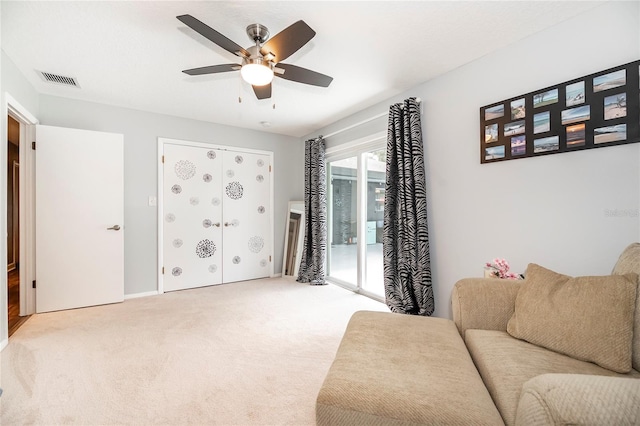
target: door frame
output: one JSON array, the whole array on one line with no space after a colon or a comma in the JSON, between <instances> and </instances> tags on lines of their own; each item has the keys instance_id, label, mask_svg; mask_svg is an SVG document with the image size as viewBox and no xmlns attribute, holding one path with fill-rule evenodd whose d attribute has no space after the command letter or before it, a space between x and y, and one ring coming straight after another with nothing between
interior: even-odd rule
<instances>
[{"instance_id":1,"label":"door frame","mask_svg":"<svg viewBox=\"0 0 640 426\"><path fill-rule=\"evenodd\" d=\"M164 164L163 161L165 144L179 145L193 147L215 149L221 150L265 155L269 156L271 168L270 184L269 211L271 212L270 221L270 246L271 260L269 263L269 276L274 278L274 262L275 258L274 251L274 215L274 175L275 171L274 160L274 153L271 151L258 150L232 146L168 138L162 137L158 137L157 158L157 194L156 198L157 204L157 234L158 238L157 243L157 277L158 275L157 290L158 294L164 294L163 269L164 258L163 247L163 216L164 218L163 207Z\"/></svg>"},{"instance_id":2,"label":"door frame","mask_svg":"<svg viewBox=\"0 0 640 426\"><path fill-rule=\"evenodd\" d=\"M39 120L13 97L5 91L4 96L3 120L7 120L6 116L9 115L20 123L20 127L19 176L19 198L20 222L19 226L20 288L20 316L35 314L35 301L36 293L32 286L26 284L35 280L35 204L34 200L35 190L35 154L29 145L29 141L35 141L35 125L39 124ZM6 211L7 205L7 185L2 185L0 199L0 208ZM0 291L6 294L8 285L6 273L0 280ZM0 322L3 326L0 332L0 336L4 337L8 336L8 323L4 320ZM0 164L7 164L7 152L3 149L0 153ZM0 307L0 314L3 318L7 318L7 304L3 303ZM0 234L6 235L7 229L6 221L0 221ZM8 343L8 339L1 339L0 344L0 351ZM5 134L3 139L7 140L9 134ZM7 132L8 132L8 125L4 124ZM5 256L7 251L3 245Z\"/></svg>"}]
</instances>

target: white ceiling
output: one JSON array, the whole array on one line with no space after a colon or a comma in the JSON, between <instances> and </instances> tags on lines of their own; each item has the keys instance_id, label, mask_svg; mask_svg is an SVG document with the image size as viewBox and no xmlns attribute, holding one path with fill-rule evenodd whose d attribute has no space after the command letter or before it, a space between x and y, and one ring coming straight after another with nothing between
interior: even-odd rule
<instances>
[{"instance_id":1,"label":"white ceiling","mask_svg":"<svg viewBox=\"0 0 640 426\"><path fill-rule=\"evenodd\" d=\"M2 48L36 89L40 93L290 135L299 137L530 35L596 6L603 2L475 1L283 1L136 1L114 2L73 1L53 2L2 1ZM314 87L281 79L274 80L272 99L258 101L237 72L193 77L183 74L180 70L215 64L239 62L237 58L193 31L175 18L182 14L191 14L242 46L251 46L244 27L255 22L268 26L272 36L301 18L318 33L315 38L285 61L332 76L334 80L329 88ZM54 85L41 80L36 70L78 78L81 89ZM260 122L270 122L267 129Z\"/></svg>"}]
</instances>

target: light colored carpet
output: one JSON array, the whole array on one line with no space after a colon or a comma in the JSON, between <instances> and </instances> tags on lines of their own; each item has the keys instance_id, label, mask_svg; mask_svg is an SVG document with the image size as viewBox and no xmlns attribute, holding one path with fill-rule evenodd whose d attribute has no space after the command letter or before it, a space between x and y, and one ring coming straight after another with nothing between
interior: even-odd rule
<instances>
[{"instance_id":1,"label":"light colored carpet","mask_svg":"<svg viewBox=\"0 0 640 426\"><path fill-rule=\"evenodd\" d=\"M35 315L16 332L0 355L2 370L0 382L4 392L0 400L0 424L5 425L36 424L81 424L85 425L146 424L268 425L285 424L308 425L315 423L315 399L334 356L349 318L357 310L387 310L385 305L335 286L308 286L288 277L243 282L171 293L126 301L120 304Z\"/></svg>"}]
</instances>

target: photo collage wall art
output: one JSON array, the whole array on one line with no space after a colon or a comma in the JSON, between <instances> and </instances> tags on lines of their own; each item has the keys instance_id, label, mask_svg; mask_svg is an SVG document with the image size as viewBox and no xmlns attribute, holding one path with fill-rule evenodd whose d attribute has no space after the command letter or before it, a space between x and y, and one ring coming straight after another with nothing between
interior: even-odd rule
<instances>
[{"instance_id":1,"label":"photo collage wall art","mask_svg":"<svg viewBox=\"0 0 640 426\"><path fill-rule=\"evenodd\" d=\"M481 163L486 163L623 144L640 142L640 60L626 64L492 104L480 108Z\"/></svg>"}]
</instances>

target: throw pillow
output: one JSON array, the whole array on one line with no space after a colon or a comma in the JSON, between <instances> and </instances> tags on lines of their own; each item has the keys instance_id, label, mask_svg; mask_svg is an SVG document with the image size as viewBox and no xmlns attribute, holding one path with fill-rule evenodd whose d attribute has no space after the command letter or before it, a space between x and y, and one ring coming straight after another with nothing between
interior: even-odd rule
<instances>
[{"instance_id":1,"label":"throw pillow","mask_svg":"<svg viewBox=\"0 0 640 426\"><path fill-rule=\"evenodd\" d=\"M526 273L526 277L516 297L515 311L508 323L507 332L514 337L578 359L595 363L605 368L621 373L627 373L631 370L632 342L637 274L633 273L622 275L578 277L574 278L551 271L535 264L529 264Z\"/></svg>"}]
</instances>

